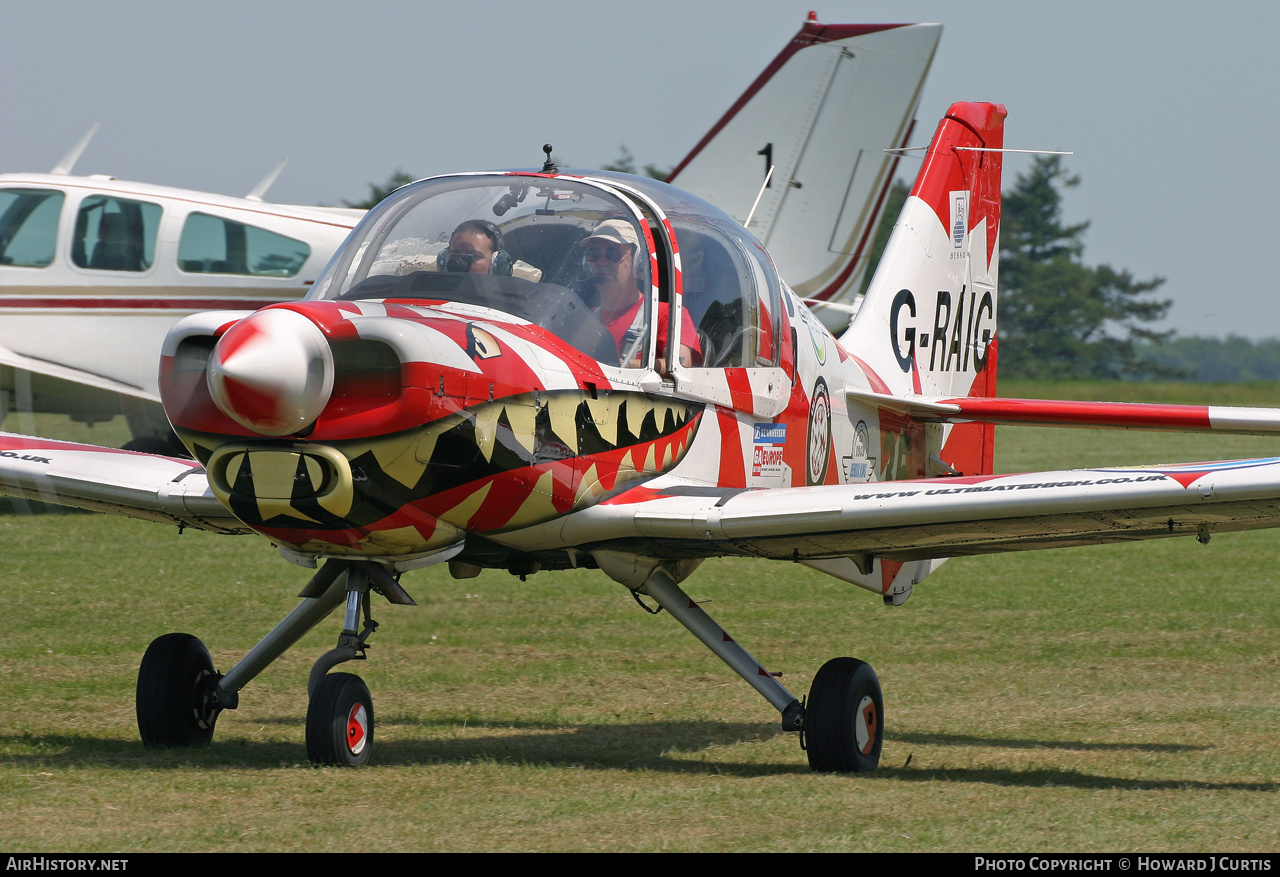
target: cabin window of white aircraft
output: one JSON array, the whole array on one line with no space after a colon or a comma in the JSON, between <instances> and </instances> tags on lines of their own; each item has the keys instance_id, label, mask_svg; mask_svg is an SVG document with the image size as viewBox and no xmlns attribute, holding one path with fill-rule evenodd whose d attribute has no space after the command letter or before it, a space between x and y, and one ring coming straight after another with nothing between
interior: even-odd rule
<instances>
[{"instance_id":1,"label":"cabin window of white aircraft","mask_svg":"<svg viewBox=\"0 0 1280 877\"><path fill-rule=\"evenodd\" d=\"M180 241L178 258L180 270L188 273L229 274L270 277L291 277L296 276L310 255L310 246L304 242L249 225L197 212L190 215L185 221Z\"/></svg>"},{"instance_id":2,"label":"cabin window of white aircraft","mask_svg":"<svg viewBox=\"0 0 1280 877\"><path fill-rule=\"evenodd\" d=\"M98 270L140 272L148 270L154 262L157 235L162 209L159 205L102 195L86 197L78 210L72 241L72 262L79 267Z\"/></svg>"},{"instance_id":3,"label":"cabin window of white aircraft","mask_svg":"<svg viewBox=\"0 0 1280 877\"><path fill-rule=\"evenodd\" d=\"M63 192L55 190L33 189L0 189L0 265L20 267L47 267L54 259L58 222L64 200Z\"/></svg>"}]
</instances>

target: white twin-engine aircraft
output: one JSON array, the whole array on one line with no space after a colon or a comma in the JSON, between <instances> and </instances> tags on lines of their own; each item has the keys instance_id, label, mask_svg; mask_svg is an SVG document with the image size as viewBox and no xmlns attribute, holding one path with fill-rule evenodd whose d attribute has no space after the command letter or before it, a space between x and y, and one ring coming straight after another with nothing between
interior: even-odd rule
<instances>
[{"instance_id":1,"label":"white twin-engine aircraft","mask_svg":"<svg viewBox=\"0 0 1280 877\"><path fill-rule=\"evenodd\" d=\"M103 175L73 177L70 173L92 131L49 174L0 174L0 419L10 411L61 413L92 424L124 413L136 448L181 453L169 445L170 429L159 400L155 366L165 334L181 317L218 308L242 309L301 298L364 213L360 210L268 204L261 199L274 174L245 199L119 180Z\"/></svg>"},{"instance_id":2,"label":"white twin-engine aircraft","mask_svg":"<svg viewBox=\"0 0 1280 877\"><path fill-rule=\"evenodd\" d=\"M370 693L358 676L329 670L363 653L372 630L371 595L410 605L402 574L443 562L456 578L498 568L519 576L574 567L592 568L665 609L779 710L783 729L800 732L814 770L859 771L877 767L886 723L880 687L868 663L839 657L820 668L803 703L680 588L706 557L742 555L802 563L900 604L946 557L1280 526L1280 459L994 475L992 423L1028 423L1276 434L1280 410L996 399L998 261L1003 106L958 102L940 123L862 306L848 331L836 339L782 280L761 242L718 208L671 185L628 175L557 171L461 174L427 179L400 189L368 214L304 299L249 312L194 315L177 324L165 341L159 380L164 408L193 461L0 434L0 480L9 494L225 533L259 533L299 566L317 568L294 611L223 675L195 636L170 633L151 643L139 670L136 707L141 739L154 747L207 744L221 710L237 708L244 686L332 610L345 606L338 644L313 665L306 729L308 756L316 762L358 766L371 758L374 724Z\"/></svg>"},{"instance_id":3,"label":"white twin-engine aircraft","mask_svg":"<svg viewBox=\"0 0 1280 877\"><path fill-rule=\"evenodd\" d=\"M161 407L155 367L166 332L183 316L213 309L243 310L301 298L365 211L270 204L262 200L274 173L244 199L100 177L69 176L92 131L48 174L0 174L0 420L9 410L64 413L91 424L124 413L133 439L127 448L181 454ZM751 226L802 294L825 307L823 318L842 328L861 288L868 248L897 159L884 148L906 146L923 82L941 34L939 25L822 25L812 17L678 167L679 183L745 221L758 197Z\"/></svg>"}]
</instances>

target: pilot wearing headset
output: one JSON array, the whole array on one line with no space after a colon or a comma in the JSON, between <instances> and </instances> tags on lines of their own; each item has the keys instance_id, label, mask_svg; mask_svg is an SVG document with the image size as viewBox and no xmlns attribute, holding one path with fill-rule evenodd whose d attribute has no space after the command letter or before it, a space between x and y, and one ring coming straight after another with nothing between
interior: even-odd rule
<instances>
[{"instance_id":1,"label":"pilot wearing headset","mask_svg":"<svg viewBox=\"0 0 1280 877\"><path fill-rule=\"evenodd\" d=\"M455 273L494 274L512 275L513 259L503 250L501 230L493 223L478 218L461 222L453 231L447 248L439 254L437 262L439 270Z\"/></svg>"},{"instance_id":2,"label":"pilot wearing headset","mask_svg":"<svg viewBox=\"0 0 1280 877\"><path fill-rule=\"evenodd\" d=\"M600 303L597 314L617 343L626 367L638 367L644 346L643 341L647 328L638 279L640 273L635 261L639 249L637 233L630 222L615 219L602 222L578 245L583 251L584 267L599 293ZM689 313L682 311L680 361L683 366L692 366L701 349ZM666 350L669 308L666 302L658 302L657 371L667 373Z\"/></svg>"}]
</instances>

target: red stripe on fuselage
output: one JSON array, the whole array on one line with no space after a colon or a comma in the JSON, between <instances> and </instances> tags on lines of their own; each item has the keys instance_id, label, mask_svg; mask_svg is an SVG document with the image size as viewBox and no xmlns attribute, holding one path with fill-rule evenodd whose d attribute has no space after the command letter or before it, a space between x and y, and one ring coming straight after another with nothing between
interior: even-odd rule
<instances>
[{"instance_id":1,"label":"red stripe on fuselage","mask_svg":"<svg viewBox=\"0 0 1280 877\"><path fill-rule=\"evenodd\" d=\"M717 423L720 433L720 468L718 485L722 487L745 487L745 465L738 421L732 413L716 408Z\"/></svg>"},{"instance_id":2,"label":"red stripe on fuselage","mask_svg":"<svg viewBox=\"0 0 1280 877\"><path fill-rule=\"evenodd\" d=\"M867 379L872 391L883 394L892 395L892 390L878 375L873 368L856 355L850 354L849 355L859 367Z\"/></svg>"},{"instance_id":3,"label":"red stripe on fuselage","mask_svg":"<svg viewBox=\"0 0 1280 877\"><path fill-rule=\"evenodd\" d=\"M749 377L745 368L725 368L725 377L730 391L731 403L734 409L750 414L754 414L754 406Z\"/></svg>"}]
</instances>

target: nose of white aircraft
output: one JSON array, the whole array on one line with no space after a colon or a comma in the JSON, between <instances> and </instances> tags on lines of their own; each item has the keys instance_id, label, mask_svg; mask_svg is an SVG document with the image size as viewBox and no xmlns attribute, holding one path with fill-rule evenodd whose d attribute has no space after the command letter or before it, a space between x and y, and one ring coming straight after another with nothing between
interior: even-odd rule
<instances>
[{"instance_id":1,"label":"nose of white aircraft","mask_svg":"<svg viewBox=\"0 0 1280 877\"><path fill-rule=\"evenodd\" d=\"M333 386L334 372L332 353L325 335L311 320L291 310L268 309L253 314L237 323L220 338L213 350L207 370L207 382L213 400L222 412L246 428L261 435L280 436L294 434L312 423L328 403Z\"/></svg>"}]
</instances>

